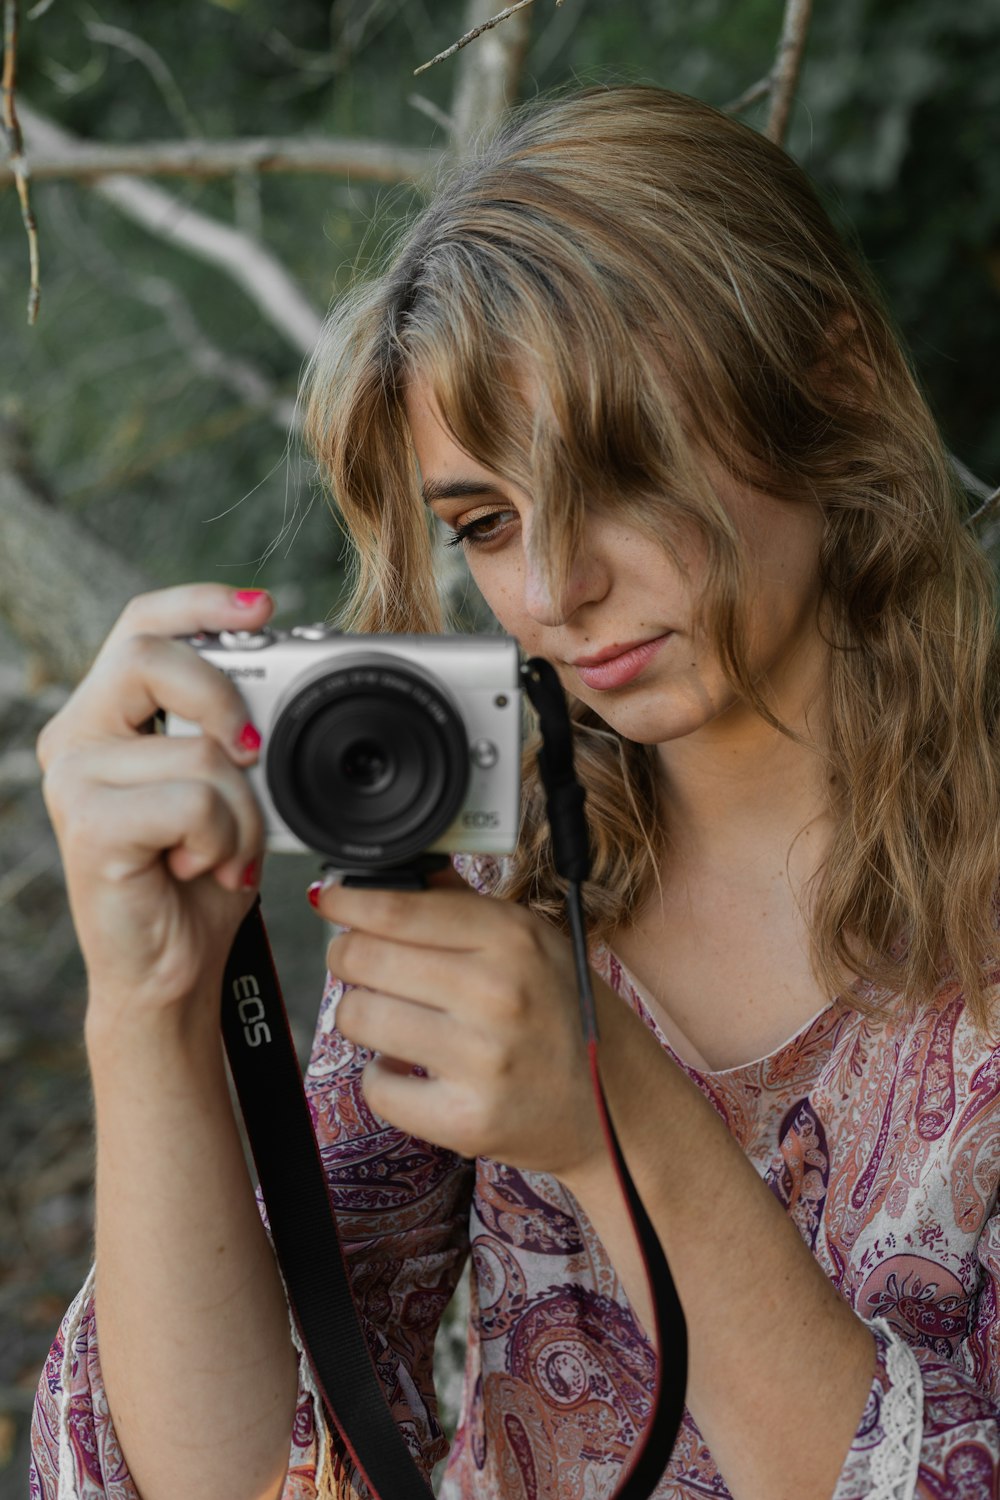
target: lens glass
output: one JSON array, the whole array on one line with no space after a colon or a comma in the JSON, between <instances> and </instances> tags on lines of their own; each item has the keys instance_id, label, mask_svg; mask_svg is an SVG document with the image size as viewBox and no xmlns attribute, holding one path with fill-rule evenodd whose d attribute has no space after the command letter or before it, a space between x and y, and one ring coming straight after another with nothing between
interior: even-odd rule
<instances>
[{"instance_id":1,"label":"lens glass","mask_svg":"<svg viewBox=\"0 0 1000 1500\"><path fill-rule=\"evenodd\" d=\"M370 738L359 738L348 745L341 755L340 777L360 793L372 793L382 790L392 778L395 769L391 752L387 747Z\"/></svg>"}]
</instances>

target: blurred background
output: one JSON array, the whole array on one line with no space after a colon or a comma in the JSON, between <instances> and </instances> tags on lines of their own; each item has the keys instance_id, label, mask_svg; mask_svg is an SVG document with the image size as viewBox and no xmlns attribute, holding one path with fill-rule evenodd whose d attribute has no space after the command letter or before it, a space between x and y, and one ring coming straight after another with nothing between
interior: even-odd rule
<instances>
[{"instance_id":1,"label":"blurred background","mask_svg":"<svg viewBox=\"0 0 1000 1500\"><path fill-rule=\"evenodd\" d=\"M56 854L38 791L33 738L82 672L124 599L141 587L202 578L273 590L283 624L335 611L343 576L341 533L297 446L296 383L326 307L386 246L415 207L441 153L460 149L509 100L580 82L652 80L727 107L771 75L786 8L782 0L540 0L416 79L412 71L495 11L481 0L196 0L186 4L43 0L21 5L16 84L38 228L41 298L36 324L28 326L29 248L10 171L0 170L0 1154L0 1500L26 1495L29 1405L49 1343L89 1264L92 1232L90 1105L81 1040L84 990ZM988 492L1000 478L1000 0L815 0L784 144L811 173L836 219L871 259L951 449ZM303 900L312 860L271 859L263 891L298 1045L306 1053L321 980L322 940ZM462 1310L442 1343L441 1381L453 1401ZM766 129L775 95L761 88L743 117Z\"/></svg>"}]
</instances>

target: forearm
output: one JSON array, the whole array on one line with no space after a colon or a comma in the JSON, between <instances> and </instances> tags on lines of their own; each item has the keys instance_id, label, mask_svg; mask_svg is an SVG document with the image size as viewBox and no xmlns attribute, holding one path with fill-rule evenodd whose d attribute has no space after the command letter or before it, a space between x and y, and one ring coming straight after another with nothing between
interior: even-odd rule
<instances>
[{"instance_id":1,"label":"forearm","mask_svg":"<svg viewBox=\"0 0 1000 1500\"><path fill-rule=\"evenodd\" d=\"M144 1500L272 1500L281 1493L288 1456L297 1388L297 1367L281 1280L256 1206L228 1093L225 1070L212 1004L206 1002L204 1016L186 1030L169 1017L160 1028L88 1025L87 1042L95 1095L97 1150L96 1253L96 1314L102 1373L114 1424L130 1472Z\"/></svg>"},{"instance_id":2,"label":"forearm","mask_svg":"<svg viewBox=\"0 0 1000 1500\"><path fill-rule=\"evenodd\" d=\"M643 1024L620 1004L602 1020L601 1069L620 1141L637 1187L667 1255L687 1321L689 1337L688 1405L735 1500L829 1500L852 1442L870 1389L876 1351L870 1332L833 1287L797 1231L707 1100L651 1038ZM644 1274L610 1163L596 1162L588 1170L564 1179L593 1225L648 1331L653 1323Z\"/></svg>"}]
</instances>

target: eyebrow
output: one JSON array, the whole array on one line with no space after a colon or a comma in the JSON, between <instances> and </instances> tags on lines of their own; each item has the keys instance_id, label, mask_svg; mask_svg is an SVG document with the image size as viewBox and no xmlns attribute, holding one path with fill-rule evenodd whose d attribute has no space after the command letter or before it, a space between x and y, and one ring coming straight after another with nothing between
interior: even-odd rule
<instances>
[{"instance_id":1,"label":"eyebrow","mask_svg":"<svg viewBox=\"0 0 1000 1500\"><path fill-rule=\"evenodd\" d=\"M422 488L424 503L429 505L436 501L498 494L495 486L478 480L466 479L447 480L430 478L424 481Z\"/></svg>"}]
</instances>

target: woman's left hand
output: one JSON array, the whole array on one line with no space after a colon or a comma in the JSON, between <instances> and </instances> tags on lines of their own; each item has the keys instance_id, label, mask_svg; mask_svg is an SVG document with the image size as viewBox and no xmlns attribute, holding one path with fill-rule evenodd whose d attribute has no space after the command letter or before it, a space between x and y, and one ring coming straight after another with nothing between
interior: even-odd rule
<instances>
[{"instance_id":1,"label":"woman's left hand","mask_svg":"<svg viewBox=\"0 0 1000 1500\"><path fill-rule=\"evenodd\" d=\"M331 973L351 986L337 1007L336 1026L351 1042L377 1053L364 1069L362 1088L372 1110L400 1130L469 1157L486 1156L521 1169L571 1175L605 1152L581 1028L572 950L566 938L524 907L475 893L451 871L426 891L414 892L325 886L316 908L325 919L350 929L331 940L326 958ZM411 1072L414 1064L425 1070L426 1078Z\"/></svg>"}]
</instances>

